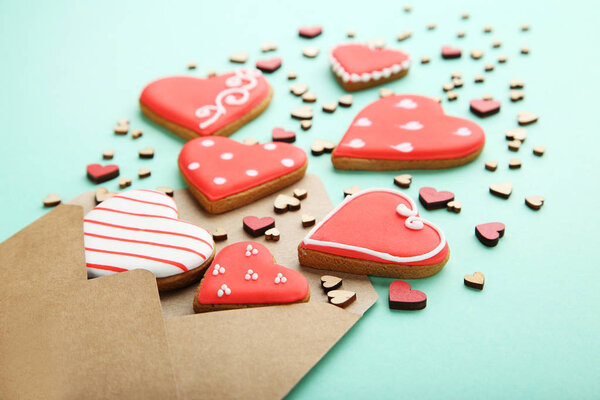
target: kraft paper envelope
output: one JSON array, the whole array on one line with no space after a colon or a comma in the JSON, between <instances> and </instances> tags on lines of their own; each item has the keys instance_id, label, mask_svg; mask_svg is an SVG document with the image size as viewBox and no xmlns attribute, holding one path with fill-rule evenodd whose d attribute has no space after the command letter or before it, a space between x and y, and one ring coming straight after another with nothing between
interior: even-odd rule
<instances>
[{"instance_id":1,"label":"kraft paper envelope","mask_svg":"<svg viewBox=\"0 0 600 400\"><path fill-rule=\"evenodd\" d=\"M50 398L211 398L280 398L290 391L294 386L352 326L378 298L368 278L335 273L344 278L344 288L357 291L357 301L344 311L327 303L319 283L319 276L326 272L302 267L297 263L296 246L308 231L300 225L301 213L310 213L319 220L333 207L320 180L315 175L308 175L296 185L280 192L290 194L295 186L308 189L309 197L302 201L302 210L274 216L282 237L277 243L265 243L280 264L300 270L309 280L311 295L310 303L197 314L193 315L191 306L196 285L162 296L162 317L155 282L149 272L135 271L86 281L83 250L82 209L78 206L61 205L0 245L0 261L5 278L0 281L0 294L3 328L0 332L0 388L8 398L34 398L40 395ZM184 189L174 195L182 218L211 230L221 226L228 231L229 239L216 248L241 240L265 241L263 237L252 239L241 229L241 218L246 215L271 216L274 195L238 210L217 216L204 213ZM87 210L93 207L93 193L85 193L74 200Z\"/></svg>"}]
</instances>

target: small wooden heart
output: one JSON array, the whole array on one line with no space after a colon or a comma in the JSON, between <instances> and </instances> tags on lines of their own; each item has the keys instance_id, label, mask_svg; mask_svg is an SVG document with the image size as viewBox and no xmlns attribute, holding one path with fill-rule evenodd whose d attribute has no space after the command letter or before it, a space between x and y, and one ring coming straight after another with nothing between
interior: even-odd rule
<instances>
[{"instance_id":1,"label":"small wooden heart","mask_svg":"<svg viewBox=\"0 0 600 400\"><path fill-rule=\"evenodd\" d=\"M343 95L345 96L341 96L338 100L339 105L343 107L349 107L352 105L353 101L353 95Z\"/></svg>"},{"instance_id":2,"label":"small wooden heart","mask_svg":"<svg viewBox=\"0 0 600 400\"><path fill-rule=\"evenodd\" d=\"M304 106L302 106L295 109L291 111L291 115L293 118L303 120L308 119L312 119L313 117L313 107L308 105Z\"/></svg>"},{"instance_id":3,"label":"small wooden heart","mask_svg":"<svg viewBox=\"0 0 600 400\"><path fill-rule=\"evenodd\" d=\"M525 95L523 91L521 90L510 90L509 96L510 96L511 101L516 102L521 100L524 99Z\"/></svg>"},{"instance_id":4,"label":"small wooden heart","mask_svg":"<svg viewBox=\"0 0 600 400\"><path fill-rule=\"evenodd\" d=\"M143 167L138 170L138 177L141 178L145 178L150 176L151 175L151 171L149 168Z\"/></svg>"},{"instance_id":5,"label":"small wooden heart","mask_svg":"<svg viewBox=\"0 0 600 400\"><path fill-rule=\"evenodd\" d=\"M512 192L512 184L509 182L503 182L499 184L490 184L489 189L490 193L494 195L502 198L507 199L509 198Z\"/></svg>"},{"instance_id":6,"label":"small wooden heart","mask_svg":"<svg viewBox=\"0 0 600 400\"><path fill-rule=\"evenodd\" d=\"M280 237L280 233L277 228L270 228L272 229L268 229L265 233L265 239L269 241L279 241Z\"/></svg>"},{"instance_id":7,"label":"small wooden heart","mask_svg":"<svg viewBox=\"0 0 600 400\"><path fill-rule=\"evenodd\" d=\"M288 211L295 211L301 209L301 203L298 198L286 195L281 194L276 197L274 204L274 211L279 214L284 213Z\"/></svg>"},{"instance_id":8,"label":"small wooden heart","mask_svg":"<svg viewBox=\"0 0 600 400\"><path fill-rule=\"evenodd\" d=\"M328 299L330 303L339 307L344 308L356 300L356 293L352 291L342 290L338 289L336 290L332 290L327 293Z\"/></svg>"},{"instance_id":9,"label":"small wooden heart","mask_svg":"<svg viewBox=\"0 0 600 400\"><path fill-rule=\"evenodd\" d=\"M395 177L394 178L394 184L402 188L409 188L411 184L412 180L412 176L409 174L402 174Z\"/></svg>"},{"instance_id":10,"label":"small wooden heart","mask_svg":"<svg viewBox=\"0 0 600 400\"><path fill-rule=\"evenodd\" d=\"M113 158L115 153L116 152L112 149L107 149L102 152L102 155L103 159L109 160Z\"/></svg>"},{"instance_id":11,"label":"small wooden heart","mask_svg":"<svg viewBox=\"0 0 600 400\"><path fill-rule=\"evenodd\" d=\"M537 146L533 147L533 151L534 155L539 156L543 156L544 152L545 154L546 147L542 145Z\"/></svg>"},{"instance_id":12,"label":"small wooden heart","mask_svg":"<svg viewBox=\"0 0 600 400\"><path fill-rule=\"evenodd\" d=\"M289 86L290 92L296 96L300 96L307 92L308 88L308 85L304 84L297 83Z\"/></svg>"},{"instance_id":13,"label":"small wooden heart","mask_svg":"<svg viewBox=\"0 0 600 400\"><path fill-rule=\"evenodd\" d=\"M522 111L517 114L517 120L519 124L520 125L525 126L523 125L528 125L534 123L538 120L538 116L532 112L528 112Z\"/></svg>"},{"instance_id":14,"label":"small wooden heart","mask_svg":"<svg viewBox=\"0 0 600 400\"><path fill-rule=\"evenodd\" d=\"M316 103L317 97L316 93L309 91L302 95L302 98L303 102L310 103L314 103L315 101Z\"/></svg>"},{"instance_id":15,"label":"small wooden heart","mask_svg":"<svg viewBox=\"0 0 600 400\"><path fill-rule=\"evenodd\" d=\"M478 290L483 290L484 285L485 281L485 277L483 273L479 272L475 272L474 274L470 275L465 275L464 278L464 285Z\"/></svg>"},{"instance_id":16,"label":"small wooden heart","mask_svg":"<svg viewBox=\"0 0 600 400\"><path fill-rule=\"evenodd\" d=\"M513 158L509 160L509 168L512 169L517 169L521 168L522 164L521 160L517 158Z\"/></svg>"},{"instance_id":17,"label":"small wooden heart","mask_svg":"<svg viewBox=\"0 0 600 400\"><path fill-rule=\"evenodd\" d=\"M475 236L479 239L481 243L489 247L493 247L497 245L500 238L504 236L505 230L505 224L498 222L493 222L489 223L480 224L475 227Z\"/></svg>"},{"instance_id":18,"label":"small wooden heart","mask_svg":"<svg viewBox=\"0 0 600 400\"><path fill-rule=\"evenodd\" d=\"M234 53L229 55L229 60L234 63L245 63L248 59L249 55L247 51L239 51L241 52Z\"/></svg>"},{"instance_id":19,"label":"small wooden heart","mask_svg":"<svg viewBox=\"0 0 600 400\"><path fill-rule=\"evenodd\" d=\"M325 140L319 139L315 139L311 145L311 153L314 155L319 155L325 153L323 152L331 153L335 147L335 143Z\"/></svg>"},{"instance_id":20,"label":"small wooden heart","mask_svg":"<svg viewBox=\"0 0 600 400\"><path fill-rule=\"evenodd\" d=\"M308 58L314 58L318 56L320 50L319 47L314 46L310 46L303 49L302 52L303 55Z\"/></svg>"},{"instance_id":21,"label":"small wooden heart","mask_svg":"<svg viewBox=\"0 0 600 400\"><path fill-rule=\"evenodd\" d=\"M146 159L150 159L154 157L154 148L151 146L147 146L147 147L140 150L139 151L138 153L140 158Z\"/></svg>"},{"instance_id":22,"label":"small wooden heart","mask_svg":"<svg viewBox=\"0 0 600 400\"><path fill-rule=\"evenodd\" d=\"M174 189L170 187L163 186L159 186L156 190L165 194L171 197L174 197Z\"/></svg>"},{"instance_id":23,"label":"small wooden heart","mask_svg":"<svg viewBox=\"0 0 600 400\"><path fill-rule=\"evenodd\" d=\"M119 186L122 190L123 189L132 185L132 179L130 178L124 177L120 177L118 183L119 181Z\"/></svg>"},{"instance_id":24,"label":"small wooden heart","mask_svg":"<svg viewBox=\"0 0 600 400\"><path fill-rule=\"evenodd\" d=\"M306 214L303 214L302 217L302 223L303 227L309 227L315 225L316 221L316 219L314 216Z\"/></svg>"},{"instance_id":25,"label":"small wooden heart","mask_svg":"<svg viewBox=\"0 0 600 400\"><path fill-rule=\"evenodd\" d=\"M521 142L524 142L527 137L527 129L525 128L514 128L516 129L511 129L507 131L506 131L505 135L506 139L511 140L517 140Z\"/></svg>"},{"instance_id":26,"label":"small wooden heart","mask_svg":"<svg viewBox=\"0 0 600 400\"><path fill-rule=\"evenodd\" d=\"M462 205L460 201L454 200L453 200L447 203L447 210L456 213L460 213L462 209Z\"/></svg>"},{"instance_id":27,"label":"small wooden heart","mask_svg":"<svg viewBox=\"0 0 600 400\"><path fill-rule=\"evenodd\" d=\"M310 120L303 120L299 122L302 129L302 130L306 130L305 131L311 128L312 126L312 121Z\"/></svg>"},{"instance_id":28,"label":"small wooden heart","mask_svg":"<svg viewBox=\"0 0 600 400\"><path fill-rule=\"evenodd\" d=\"M212 232L213 239L215 242L218 241L222 241L227 240L228 236L227 231L224 229L220 227L219 227Z\"/></svg>"},{"instance_id":29,"label":"small wooden heart","mask_svg":"<svg viewBox=\"0 0 600 400\"><path fill-rule=\"evenodd\" d=\"M294 189L293 194L294 197L300 200L306 199L308 194L307 190L299 188L295 188L297 189Z\"/></svg>"},{"instance_id":30,"label":"small wooden heart","mask_svg":"<svg viewBox=\"0 0 600 400\"><path fill-rule=\"evenodd\" d=\"M322 105L322 109L324 112L331 113L335 112L337 108L337 102L333 101L334 102L329 102L325 103Z\"/></svg>"},{"instance_id":31,"label":"small wooden heart","mask_svg":"<svg viewBox=\"0 0 600 400\"><path fill-rule=\"evenodd\" d=\"M344 189L344 197L350 196L356 193L361 191L361 187L357 185L354 185L354 186Z\"/></svg>"},{"instance_id":32,"label":"small wooden heart","mask_svg":"<svg viewBox=\"0 0 600 400\"><path fill-rule=\"evenodd\" d=\"M46 196L43 201L43 205L46 207L52 207L56 206L62 202L61 198L58 194L54 193L51 193Z\"/></svg>"},{"instance_id":33,"label":"small wooden heart","mask_svg":"<svg viewBox=\"0 0 600 400\"><path fill-rule=\"evenodd\" d=\"M515 152L519 150L521 146L521 141L517 140L512 140L508 142L508 149Z\"/></svg>"},{"instance_id":34,"label":"small wooden heart","mask_svg":"<svg viewBox=\"0 0 600 400\"><path fill-rule=\"evenodd\" d=\"M530 208L534 210L540 210L543 205L546 199L542 196L536 195L532 196L527 196L525 199L525 204Z\"/></svg>"},{"instance_id":35,"label":"small wooden heart","mask_svg":"<svg viewBox=\"0 0 600 400\"><path fill-rule=\"evenodd\" d=\"M321 276L321 285L325 292L329 292L329 291L338 289L342 286L343 279L335 276L327 275L323 275L325 276Z\"/></svg>"},{"instance_id":36,"label":"small wooden heart","mask_svg":"<svg viewBox=\"0 0 600 400\"><path fill-rule=\"evenodd\" d=\"M119 193L115 192L110 192L107 188L103 187L99 187L96 191L95 196L96 205L112 197L117 194Z\"/></svg>"},{"instance_id":37,"label":"small wooden heart","mask_svg":"<svg viewBox=\"0 0 600 400\"><path fill-rule=\"evenodd\" d=\"M494 161L486 161L485 164L485 169L489 170L490 171L494 171L497 169L498 163L495 159Z\"/></svg>"}]
</instances>

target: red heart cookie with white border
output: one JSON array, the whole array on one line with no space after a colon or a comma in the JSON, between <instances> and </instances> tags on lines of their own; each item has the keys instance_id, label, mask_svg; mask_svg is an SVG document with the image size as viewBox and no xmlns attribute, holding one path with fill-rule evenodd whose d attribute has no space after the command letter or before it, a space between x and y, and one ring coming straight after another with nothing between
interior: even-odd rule
<instances>
[{"instance_id":1,"label":"red heart cookie with white border","mask_svg":"<svg viewBox=\"0 0 600 400\"><path fill-rule=\"evenodd\" d=\"M258 116L268 105L272 96L272 89L259 70L241 68L231 72L206 78L186 76L176 76L159 79L147 85L143 90L139 100L142 111L147 117L187 140L200 136L218 135L223 136L229 135L246 123Z\"/></svg>"},{"instance_id":2,"label":"red heart cookie with white border","mask_svg":"<svg viewBox=\"0 0 600 400\"><path fill-rule=\"evenodd\" d=\"M147 269L158 278L159 290L180 287L200 278L200 273L212 259L214 251L214 244L211 234L206 230L193 224L178 219L177 207L172 198L161 192L150 190L130 190L115 195L99 204L85 216L83 225L86 264L89 277L98 277L135 269Z\"/></svg>"},{"instance_id":3,"label":"red heart cookie with white border","mask_svg":"<svg viewBox=\"0 0 600 400\"><path fill-rule=\"evenodd\" d=\"M458 166L474 160L480 154L485 142L485 135L483 129L473 121L444 114L442 106L434 100L420 95L392 95L378 100L370 104L358 113L339 144L332 153L332 160L335 167L341 169L389 170L413 168L431 169Z\"/></svg>"},{"instance_id":4,"label":"red heart cookie with white border","mask_svg":"<svg viewBox=\"0 0 600 400\"><path fill-rule=\"evenodd\" d=\"M214 136L210 138L197 138L186 143L181 150L179 157L179 169L189 188L205 209L212 213L218 213L242 206L291 184L303 177L307 164L307 156L303 150L291 144L279 142L253 145L249 146L228 138Z\"/></svg>"},{"instance_id":5,"label":"red heart cookie with white border","mask_svg":"<svg viewBox=\"0 0 600 400\"><path fill-rule=\"evenodd\" d=\"M331 68L339 82L347 90L358 90L378 85L406 75L410 66L410 56L406 53L400 50L385 48L377 48L369 46L365 44L353 43L346 43L335 46L331 51L330 56Z\"/></svg>"},{"instance_id":6,"label":"red heart cookie with white border","mask_svg":"<svg viewBox=\"0 0 600 400\"><path fill-rule=\"evenodd\" d=\"M411 198L398 191L389 189L368 189L349 196L310 231L300 244L299 255L301 264L323 269L332 269L359 274L410 278L428 276L439 271L448 259L449 251L444 234L439 228L430 222L419 217L416 205Z\"/></svg>"},{"instance_id":7,"label":"red heart cookie with white border","mask_svg":"<svg viewBox=\"0 0 600 400\"><path fill-rule=\"evenodd\" d=\"M309 297L309 287L306 278L299 272L274 263L272 255L264 245L254 242L247 241L236 243L223 248L217 255L200 283L194 302L194 310L198 312L254 306L281 304L308 301Z\"/></svg>"}]
</instances>

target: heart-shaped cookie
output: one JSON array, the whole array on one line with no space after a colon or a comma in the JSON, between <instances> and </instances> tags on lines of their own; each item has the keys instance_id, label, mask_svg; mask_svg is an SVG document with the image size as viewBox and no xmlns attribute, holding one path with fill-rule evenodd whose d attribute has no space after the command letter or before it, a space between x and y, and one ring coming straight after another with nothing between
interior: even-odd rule
<instances>
[{"instance_id":1,"label":"heart-shaped cookie","mask_svg":"<svg viewBox=\"0 0 600 400\"><path fill-rule=\"evenodd\" d=\"M485 142L485 135L483 129L473 121L446 115L441 105L431 98L417 95L394 95L377 100L366 107L357 115L332 155L332 162L337 169L389 170L417 168L432 169L452 167L464 164L473 160L480 154Z\"/></svg>"},{"instance_id":2,"label":"heart-shaped cookie","mask_svg":"<svg viewBox=\"0 0 600 400\"><path fill-rule=\"evenodd\" d=\"M305 277L297 271L285 267L274 263L273 257L267 248L259 243L246 241L233 244L222 249L215 258L212 264L208 269L198 288L194 301L194 311L199 312L291 303L308 301L310 296L308 283Z\"/></svg>"},{"instance_id":3,"label":"heart-shaped cookie","mask_svg":"<svg viewBox=\"0 0 600 400\"><path fill-rule=\"evenodd\" d=\"M192 193L206 210L211 213L221 213L255 201L297 181L303 177L307 167L307 157L303 150L291 144L278 142L248 146L228 138L219 137L198 138L185 144L181 150L179 157L179 170Z\"/></svg>"},{"instance_id":4,"label":"heart-shaped cookie","mask_svg":"<svg viewBox=\"0 0 600 400\"><path fill-rule=\"evenodd\" d=\"M404 281L393 281L389 287L389 306L391 309L404 310L420 310L426 307L427 295L419 290L412 290L410 284Z\"/></svg>"},{"instance_id":5,"label":"heart-shaped cookie","mask_svg":"<svg viewBox=\"0 0 600 400\"><path fill-rule=\"evenodd\" d=\"M505 230L505 224L498 222L493 222L489 223L480 224L475 227L475 236L479 239L481 243L489 247L493 247L497 245L501 237L503 237Z\"/></svg>"},{"instance_id":6,"label":"heart-shaped cookie","mask_svg":"<svg viewBox=\"0 0 600 400\"><path fill-rule=\"evenodd\" d=\"M408 73L410 62L410 58L408 54L400 50L393 49L372 47L365 44L353 43L346 43L335 46L331 51L330 56L331 68L336 78L345 90L352 91L359 90L378 85L403 77Z\"/></svg>"},{"instance_id":7,"label":"heart-shaped cookie","mask_svg":"<svg viewBox=\"0 0 600 400\"><path fill-rule=\"evenodd\" d=\"M177 207L172 198L160 192L151 190L132 190L117 194L99 204L85 216L83 225L86 264L89 276L97 277L135 269L147 269L156 276L159 290L168 290L185 286L199 279L214 255L214 243L210 233L203 228L178 219Z\"/></svg>"},{"instance_id":8,"label":"heart-shaped cookie","mask_svg":"<svg viewBox=\"0 0 600 400\"><path fill-rule=\"evenodd\" d=\"M142 112L153 121L187 140L200 136L216 135L227 136L255 118L268 106L272 96L272 90L269 84L258 70L242 68L231 72L206 78L187 76L176 76L159 79L147 85L142 92L139 101Z\"/></svg>"},{"instance_id":9,"label":"heart-shaped cookie","mask_svg":"<svg viewBox=\"0 0 600 400\"><path fill-rule=\"evenodd\" d=\"M418 278L431 275L442 269L449 257L449 251L444 234L437 226L419 217L416 205L412 199L398 191L389 189L368 189L348 197L312 229L298 246L300 264L316 268L342 271L351 273L404 278Z\"/></svg>"}]
</instances>

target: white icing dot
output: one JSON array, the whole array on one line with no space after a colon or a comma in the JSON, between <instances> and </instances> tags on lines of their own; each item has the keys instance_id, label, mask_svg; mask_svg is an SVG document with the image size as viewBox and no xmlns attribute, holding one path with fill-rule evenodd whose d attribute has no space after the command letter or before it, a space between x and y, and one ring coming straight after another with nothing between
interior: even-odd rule
<instances>
[{"instance_id":1,"label":"white icing dot","mask_svg":"<svg viewBox=\"0 0 600 400\"><path fill-rule=\"evenodd\" d=\"M188 167L189 170L195 170L199 168L200 164L197 162L193 162L189 164Z\"/></svg>"},{"instance_id":2,"label":"white icing dot","mask_svg":"<svg viewBox=\"0 0 600 400\"><path fill-rule=\"evenodd\" d=\"M274 281L276 283L274 284L279 284L280 282L280 277L278 277L280 276L276 277Z\"/></svg>"},{"instance_id":3,"label":"white icing dot","mask_svg":"<svg viewBox=\"0 0 600 400\"><path fill-rule=\"evenodd\" d=\"M247 250L251 250L252 249L252 245L248 245L247 248Z\"/></svg>"},{"instance_id":4,"label":"white icing dot","mask_svg":"<svg viewBox=\"0 0 600 400\"><path fill-rule=\"evenodd\" d=\"M287 282L287 278L286 277L282 277L281 280L282 283L286 283Z\"/></svg>"},{"instance_id":5,"label":"white icing dot","mask_svg":"<svg viewBox=\"0 0 600 400\"><path fill-rule=\"evenodd\" d=\"M257 249L253 249L252 252L252 254L256 255L258 252L258 250Z\"/></svg>"},{"instance_id":6,"label":"white icing dot","mask_svg":"<svg viewBox=\"0 0 600 400\"><path fill-rule=\"evenodd\" d=\"M253 169L250 169L246 171L246 175L253 177L253 176L257 176L258 174L258 172L257 171Z\"/></svg>"},{"instance_id":7,"label":"white icing dot","mask_svg":"<svg viewBox=\"0 0 600 400\"><path fill-rule=\"evenodd\" d=\"M250 274L246 274L245 276L245 280L249 281L251 279L251 275Z\"/></svg>"},{"instance_id":8,"label":"white icing dot","mask_svg":"<svg viewBox=\"0 0 600 400\"><path fill-rule=\"evenodd\" d=\"M252 274L253 272L252 268L251 270L250 268L248 271L248 274Z\"/></svg>"},{"instance_id":9,"label":"white icing dot","mask_svg":"<svg viewBox=\"0 0 600 400\"><path fill-rule=\"evenodd\" d=\"M275 150L277 146L275 145L277 144L272 143L268 143L264 145L264 149L267 150Z\"/></svg>"},{"instance_id":10,"label":"white icing dot","mask_svg":"<svg viewBox=\"0 0 600 400\"><path fill-rule=\"evenodd\" d=\"M210 139L207 139L203 140L201 144L206 147L210 147L214 145L214 141Z\"/></svg>"},{"instance_id":11,"label":"white icing dot","mask_svg":"<svg viewBox=\"0 0 600 400\"><path fill-rule=\"evenodd\" d=\"M282 165L287 166L285 167L290 167L294 166L294 162L293 160L289 158L286 158L281 160Z\"/></svg>"},{"instance_id":12,"label":"white icing dot","mask_svg":"<svg viewBox=\"0 0 600 400\"><path fill-rule=\"evenodd\" d=\"M215 276L219 274L219 270L215 268L212 273L214 276L215 274Z\"/></svg>"},{"instance_id":13,"label":"white icing dot","mask_svg":"<svg viewBox=\"0 0 600 400\"><path fill-rule=\"evenodd\" d=\"M213 180L214 183L218 185L222 185L222 184L226 183L226 179L222 177L215 177Z\"/></svg>"},{"instance_id":14,"label":"white icing dot","mask_svg":"<svg viewBox=\"0 0 600 400\"><path fill-rule=\"evenodd\" d=\"M225 273L225 269L224 267L220 267L219 269L219 273L223 274Z\"/></svg>"},{"instance_id":15,"label":"white icing dot","mask_svg":"<svg viewBox=\"0 0 600 400\"><path fill-rule=\"evenodd\" d=\"M224 293L225 292L221 289L219 289L217 293L218 298L219 297L222 297Z\"/></svg>"},{"instance_id":16,"label":"white icing dot","mask_svg":"<svg viewBox=\"0 0 600 400\"><path fill-rule=\"evenodd\" d=\"M226 286L228 285L224 284L220 287L224 290L228 287Z\"/></svg>"},{"instance_id":17,"label":"white icing dot","mask_svg":"<svg viewBox=\"0 0 600 400\"><path fill-rule=\"evenodd\" d=\"M253 273L252 276L252 280L256 280L258 279L258 275L257 273Z\"/></svg>"},{"instance_id":18,"label":"white icing dot","mask_svg":"<svg viewBox=\"0 0 600 400\"><path fill-rule=\"evenodd\" d=\"M249 257L250 255L251 257L251 252L250 251L246 251L245 255Z\"/></svg>"},{"instance_id":19,"label":"white icing dot","mask_svg":"<svg viewBox=\"0 0 600 400\"><path fill-rule=\"evenodd\" d=\"M226 153L221 154L221 159L226 160L231 160L233 158L233 154L228 152Z\"/></svg>"},{"instance_id":20,"label":"white icing dot","mask_svg":"<svg viewBox=\"0 0 600 400\"><path fill-rule=\"evenodd\" d=\"M225 294L228 295L232 294L231 293L231 289L227 287L225 290Z\"/></svg>"}]
</instances>

